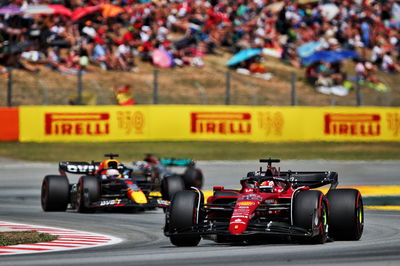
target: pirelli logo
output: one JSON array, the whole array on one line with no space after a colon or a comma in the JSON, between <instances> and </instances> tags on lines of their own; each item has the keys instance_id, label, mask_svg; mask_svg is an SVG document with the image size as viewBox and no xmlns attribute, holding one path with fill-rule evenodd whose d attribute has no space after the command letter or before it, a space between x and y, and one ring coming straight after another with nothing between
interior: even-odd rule
<instances>
[{"instance_id":1,"label":"pirelli logo","mask_svg":"<svg viewBox=\"0 0 400 266\"><path fill-rule=\"evenodd\" d=\"M251 134L251 114L244 112L196 112L191 114L191 133L198 134L216 134L221 135L239 134L244 135Z\"/></svg>"},{"instance_id":2,"label":"pirelli logo","mask_svg":"<svg viewBox=\"0 0 400 266\"><path fill-rule=\"evenodd\" d=\"M66 136L71 135L78 136L82 135L97 136L108 135L110 132L110 128L109 121L110 117L109 113L45 113L45 135L62 135Z\"/></svg>"},{"instance_id":3,"label":"pirelli logo","mask_svg":"<svg viewBox=\"0 0 400 266\"><path fill-rule=\"evenodd\" d=\"M328 135L356 136L380 136L381 132L381 116L378 114L325 114L325 134Z\"/></svg>"}]
</instances>

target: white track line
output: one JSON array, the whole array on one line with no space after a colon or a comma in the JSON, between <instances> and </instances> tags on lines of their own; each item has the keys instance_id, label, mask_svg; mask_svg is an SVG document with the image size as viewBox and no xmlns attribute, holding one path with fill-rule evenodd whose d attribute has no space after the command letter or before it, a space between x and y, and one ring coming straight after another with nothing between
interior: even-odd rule
<instances>
[{"instance_id":1,"label":"white track line","mask_svg":"<svg viewBox=\"0 0 400 266\"><path fill-rule=\"evenodd\" d=\"M14 245L12 246L0 246L0 255L9 255L33 253L61 251L96 247L115 244L122 242L122 239L107 235L88 232L52 227L32 225L0 221L0 231L36 231L58 236L59 238L53 241L38 243Z\"/></svg>"}]
</instances>

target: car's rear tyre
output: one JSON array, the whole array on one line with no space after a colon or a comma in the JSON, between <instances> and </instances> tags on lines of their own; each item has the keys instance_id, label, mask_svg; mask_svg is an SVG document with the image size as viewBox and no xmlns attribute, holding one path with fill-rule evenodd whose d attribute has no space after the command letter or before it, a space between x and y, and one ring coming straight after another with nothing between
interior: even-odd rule
<instances>
[{"instance_id":1,"label":"car's rear tyre","mask_svg":"<svg viewBox=\"0 0 400 266\"><path fill-rule=\"evenodd\" d=\"M188 168L187 168L182 177L183 177L184 182L186 189L190 189L191 187L195 187L199 189L201 189L203 185L203 175L201 170L197 168L190 167Z\"/></svg>"},{"instance_id":2,"label":"car's rear tyre","mask_svg":"<svg viewBox=\"0 0 400 266\"><path fill-rule=\"evenodd\" d=\"M184 182L180 176L176 175L173 175L163 178L161 185L161 189L162 197L165 200L171 200L174 194L179 191L183 191L185 188Z\"/></svg>"},{"instance_id":3,"label":"car's rear tyre","mask_svg":"<svg viewBox=\"0 0 400 266\"><path fill-rule=\"evenodd\" d=\"M47 212L48 211L66 211L69 201L69 182L67 177L62 175L47 175L43 180L41 190L41 205L43 210Z\"/></svg>"},{"instance_id":4,"label":"car's rear tyre","mask_svg":"<svg viewBox=\"0 0 400 266\"><path fill-rule=\"evenodd\" d=\"M100 183L97 177L93 176L82 176L79 180L77 188L76 207L78 212L83 213L88 213L93 212L96 210L94 208L90 208L90 204L99 200L100 196Z\"/></svg>"},{"instance_id":5,"label":"car's rear tyre","mask_svg":"<svg viewBox=\"0 0 400 266\"><path fill-rule=\"evenodd\" d=\"M170 238L171 243L176 246L197 246L201 239L200 235L190 234L191 226L195 225L197 221L201 219L201 213L198 217L199 196L196 192L192 191L179 191L173 197L169 211L169 229L171 233L178 232L178 233L183 231L186 234L182 235L179 234L175 235L171 235ZM203 203L200 200L200 209Z\"/></svg>"},{"instance_id":6,"label":"car's rear tyre","mask_svg":"<svg viewBox=\"0 0 400 266\"><path fill-rule=\"evenodd\" d=\"M299 238L303 242L317 244L321 244L326 242L327 238L328 220L328 210L326 201L325 197L322 192L313 190L307 190L298 192L294 197L292 214L293 216L293 225L305 229L315 235L310 238ZM317 232L317 235L314 234Z\"/></svg>"},{"instance_id":7,"label":"car's rear tyre","mask_svg":"<svg viewBox=\"0 0 400 266\"><path fill-rule=\"evenodd\" d=\"M327 197L330 206L330 210L328 219L329 227L329 237L330 237L336 240L359 240L362 236L364 224L364 214L362 197L360 192L355 189L336 189L328 192Z\"/></svg>"}]
</instances>

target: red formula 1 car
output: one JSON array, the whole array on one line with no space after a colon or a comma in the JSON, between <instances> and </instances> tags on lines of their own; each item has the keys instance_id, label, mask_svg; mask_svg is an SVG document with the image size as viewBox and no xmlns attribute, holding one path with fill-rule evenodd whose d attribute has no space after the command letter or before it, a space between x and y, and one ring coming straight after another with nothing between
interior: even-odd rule
<instances>
[{"instance_id":1,"label":"red formula 1 car","mask_svg":"<svg viewBox=\"0 0 400 266\"><path fill-rule=\"evenodd\" d=\"M277 159L262 159L259 161L268 163L268 167L255 172L249 172L246 178L241 179L241 190L228 190L223 187L214 187L214 194L208 198L205 204L202 191L196 189L177 192L172 199L171 204L166 214L166 224L163 233L170 238L171 243L177 246L197 246L202 237L219 242L249 241L254 240L261 241L277 237L281 237L299 242L316 243L325 243L328 238L346 240L359 240L362 234L364 221L362 196L357 189L336 189L338 182L338 176L336 172L302 172L290 171L282 172L271 164L281 161ZM330 184L329 192L325 195L320 191L311 189Z\"/></svg>"}]
</instances>

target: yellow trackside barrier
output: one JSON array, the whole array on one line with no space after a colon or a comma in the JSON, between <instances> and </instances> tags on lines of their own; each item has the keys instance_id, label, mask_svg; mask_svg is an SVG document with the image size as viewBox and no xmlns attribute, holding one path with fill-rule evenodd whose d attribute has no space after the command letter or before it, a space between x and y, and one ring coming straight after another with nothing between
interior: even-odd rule
<instances>
[{"instance_id":1,"label":"yellow trackside barrier","mask_svg":"<svg viewBox=\"0 0 400 266\"><path fill-rule=\"evenodd\" d=\"M135 106L22 106L19 113L20 129L20 141L52 142L57 141L108 141L185 140L273 142L288 141L400 141L400 108L370 107L263 107L241 106L201 106L179 105L139 105Z\"/></svg>"}]
</instances>

